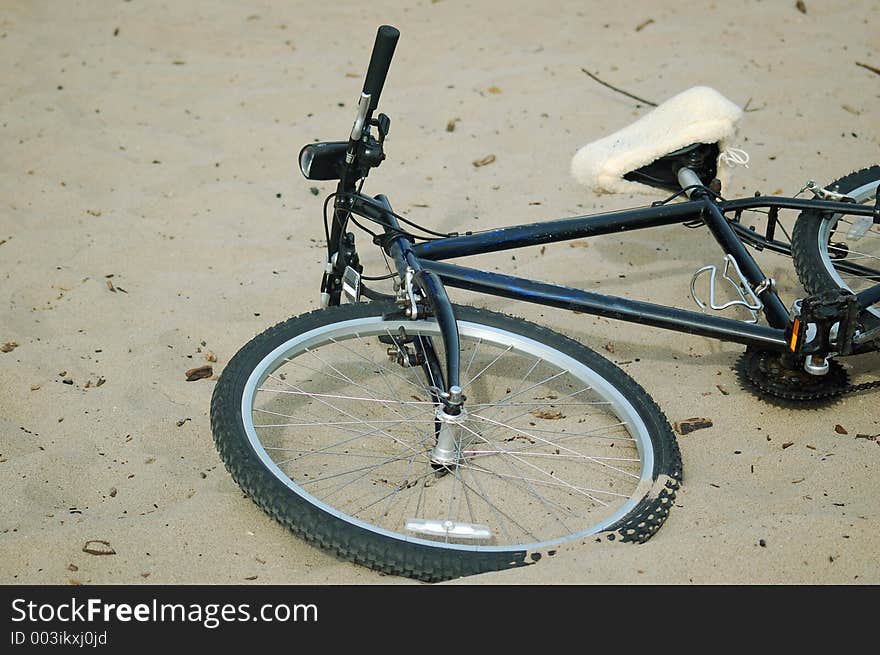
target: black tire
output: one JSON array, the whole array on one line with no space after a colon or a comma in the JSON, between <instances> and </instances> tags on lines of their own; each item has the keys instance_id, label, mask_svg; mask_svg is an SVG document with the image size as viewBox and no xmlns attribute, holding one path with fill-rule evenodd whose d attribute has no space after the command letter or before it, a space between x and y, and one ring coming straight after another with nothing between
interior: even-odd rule
<instances>
[{"instance_id":1,"label":"black tire","mask_svg":"<svg viewBox=\"0 0 880 655\"><path fill-rule=\"evenodd\" d=\"M807 292L812 294L842 288L857 292L880 281L880 225L873 224L867 232L856 241L848 240L848 227L852 218L813 211L804 211L797 218L792 235L792 250L793 262L799 278ZM880 166L875 165L852 173L831 183L825 188L852 196L859 203L874 203L877 182L880 178ZM876 304L867 310L864 328L869 329L880 324L880 304ZM860 264L871 271L862 277L855 277L838 268L845 262Z\"/></svg>"},{"instance_id":2,"label":"black tire","mask_svg":"<svg viewBox=\"0 0 880 655\"><path fill-rule=\"evenodd\" d=\"M455 309L462 335L492 333L475 341L470 355L462 354L462 387L477 402L489 388L489 373L484 374L502 355L473 377L473 386L468 388L464 372L468 356L476 372L483 364L481 348L487 349L486 360L492 355L493 340L512 344L502 354L514 348L537 348L538 358L513 392L510 383L496 390L502 402L471 404L468 420L483 421L476 429L464 428L458 433L467 445L459 445L459 459L447 476L432 475L425 465L435 433L434 410L424 394L410 396L418 400L383 400L352 380L359 361L354 350L364 342L364 352L374 353L382 345L362 336L373 329L374 335L397 334L398 325L414 332L424 329L428 333L437 325L432 321L412 322L402 318L382 319L385 313L398 315L395 305L375 302L333 307L292 318L267 330L245 345L224 369L214 391L211 404L211 424L216 448L232 477L258 506L301 538L340 557L383 572L431 582L529 564L567 540L601 537L629 542L645 542L665 521L682 478L680 452L667 420L648 394L618 367L585 346L548 329L506 315L458 305ZM505 487L498 504L485 500L494 513L519 510L520 505L512 505L518 494L527 498L541 526L533 529L562 529L555 526L582 517L556 501L561 494L576 498L568 504L596 505L595 499L607 491L573 485L563 480L571 489L555 483L565 474L544 470L552 479L530 480L497 472L500 466L506 472L515 460L537 461L539 456L549 457L555 472L591 467L596 477L622 478L636 486L629 497L625 488L617 494L625 498L617 512L582 531L566 526L565 533L535 542L517 542L475 547L432 535L430 526L415 536L397 532L399 524L377 527L355 513L355 518L323 499L316 504L315 496L331 477L352 480L326 494L332 501L357 506L372 498L347 489L361 483L369 493L384 494L383 483L391 490L370 504L400 499L405 506L396 513L408 512L418 492L417 512L424 496L442 495L442 500L425 500L425 509L430 502L454 504L464 513L464 497L473 523L461 522L465 529L475 528L474 514L491 516L492 512L478 504L496 487ZM576 416L593 417L597 408L585 393L597 393L596 388L613 400L603 405L621 404L627 425L637 425L629 431L638 437L638 462L624 456L628 447L635 453L635 436L612 436L622 423L609 423L610 427L567 429L561 426L584 422ZM407 428L415 434L431 434L401 452L409 456L410 477L365 481L366 474L348 478L355 470L402 467L404 458L372 450L384 433L389 450L401 448ZM407 415L388 421L369 417L354 425L355 437L326 445L315 434L350 428L337 418L355 415L353 407L405 410ZM422 369L389 368L398 365L371 359L359 365L368 374L398 385ZM530 397L575 374L593 377L594 383L565 395L548 395L531 402ZM343 459L340 442L345 445L345 462L357 456L367 458L368 465L336 475L334 466ZM540 378L546 372L535 373L551 360L565 361L556 377ZM263 423L265 414L285 417L295 423ZM639 483L622 475L626 466L638 467ZM544 409L519 413L522 407L563 407L551 416ZM273 429L292 433L294 440L275 441ZM353 350L351 369L333 355L342 356L349 349ZM520 523L506 523L506 513L500 519L501 527L514 533ZM516 428L527 413L530 427L543 418L542 427ZM277 409L277 399L300 404L292 409ZM269 451L281 451L284 457L281 463L270 461ZM412 408L428 415L429 422L408 415ZM504 359L493 375L507 380ZM592 447L615 454L615 458L593 455ZM280 470L295 458L297 470L289 473ZM328 469L318 467L316 455L329 459ZM352 389L352 385L364 388L354 396L336 388ZM245 408L257 405L257 397L271 400L250 411ZM369 441L370 450L357 450L357 443ZM280 365L289 366L294 370L275 375ZM315 385L317 391L303 391L306 381ZM289 428L307 424L316 426L305 430ZM512 441L515 446L488 446ZM518 414L496 417L498 411ZM479 494L475 480L484 480ZM431 427L418 428L419 423L431 422ZM611 495L600 497L611 505ZM265 434L254 439L259 427ZM575 506L583 514L592 510ZM533 489L542 482L549 488ZM540 380L534 387L530 375ZM555 404L545 399L564 399ZM415 475L422 470L429 472L421 477ZM389 508L378 520L392 513ZM556 452L545 452L552 444ZM567 389L581 386L569 383ZM306 450L314 439L313 450ZM456 477L461 485L456 492Z\"/></svg>"}]
</instances>

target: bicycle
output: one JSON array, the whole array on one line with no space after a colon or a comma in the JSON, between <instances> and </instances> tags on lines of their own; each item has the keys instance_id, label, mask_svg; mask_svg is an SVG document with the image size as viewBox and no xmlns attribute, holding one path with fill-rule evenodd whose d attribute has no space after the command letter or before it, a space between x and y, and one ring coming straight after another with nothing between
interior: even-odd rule
<instances>
[{"instance_id":1,"label":"bicycle","mask_svg":"<svg viewBox=\"0 0 880 655\"><path fill-rule=\"evenodd\" d=\"M880 350L880 271L871 252L880 233L879 166L862 169L826 186L807 185L814 198L771 196L724 199L718 182L719 142L694 142L627 172L622 179L666 190L673 195L650 206L484 231L444 234L422 227L393 211L387 196L361 193L365 178L382 161L391 119L376 110L399 35L395 27L379 27L349 139L310 144L300 151L300 169L308 180L337 180L336 190L323 202L327 258L321 285L322 308L275 325L245 344L222 371L211 401L211 425L217 450L233 478L259 507L305 540L339 556L383 572L432 581L531 564L568 541L601 538L640 543L649 539L666 520L683 477L681 457L674 433L659 406L628 374L589 347L547 328L497 312L450 302L447 286L732 342L747 346L736 367L741 381L764 400L809 407L878 384L851 385L839 358ZM721 277L736 294L730 303L716 303L717 267L705 267L695 273L691 291L701 275L710 275L710 302L694 297L702 310L741 307L751 318L737 319L643 302L448 263L452 258L673 224L707 227L725 254ZM787 307L746 246L790 255L808 295ZM350 225L367 233L393 267L387 276L365 276ZM790 242L775 238L780 210L799 211ZM741 224L743 211L767 211L767 225L763 235ZM392 278L394 291L384 294L366 284Z\"/></svg>"}]
</instances>

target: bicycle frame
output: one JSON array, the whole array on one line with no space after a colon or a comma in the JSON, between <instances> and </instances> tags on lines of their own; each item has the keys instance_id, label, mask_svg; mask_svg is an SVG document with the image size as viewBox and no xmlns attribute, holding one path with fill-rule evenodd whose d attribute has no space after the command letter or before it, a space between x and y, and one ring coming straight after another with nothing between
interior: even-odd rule
<instances>
[{"instance_id":1,"label":"bicycle frame","mask_svg":"<svg viewBox=\"0 0 880 655\"><path fill-rule=\"evenodd\" d=\"M351 214L359 214L383 226L385 232L374 239L393 261L402 285L397 300L410 320L432 314L439 324L446 354L445 389L437 389L445 407L455 414L460 403L458 331L454 311L444 285L492 295L733 342L763 350L817 353L821 360L815 371L827 370L826 356L830 355L830 319L823 315L823 333L809 351L795 350L801 329L794 308L790 311L776 293L775 282L763 273L745 245L790 254L790 246L773 238L780 208L868 216L880 221L880 208L832 199L805 199L771 196L724 200L708 189L701 177L686 164L673 167L680 191L666 201L641 208L560 219L440 238L416 244L402 228L386 197L362 195L355 185L385 158L382 146L391 122L384 114L373 117L400 32L391 26L381 26L378 31L349 141L306 146L300 154L300 166L306 178L339 180L328 242L328 258L321 290L324 304L339 304L349 267L358 277L361 269L352 234L344 232ZM736 284L745 305L754 313L761 310L768 325L727 318L456 265L443 261L454 258L693 221L706 225L741 279ZM865 309L880 299L880 283L844 299L847 319L835 308L830 316L845 335L839 337L845 355L866 351L870 346L860 347L853 337L855 326L851 314ZM763 238L738 223L743 211L768 209L767 233ZM416 346L432 368L437 364L432 344ZM844 267L851 272L867 272L850 262ZM669 203L683 193L689 198L682 203ZM369 133L372 125L378 129L378 141Z\"/></svg>"},{"instance_id":2,"label":"bicycle frame","mask_svg":"<svg viewBox=\"0 0 880 655\"><path fill-rule=\"evenodd\" d=\"M392 119L376 110L400 31L387 24L379 27L348 140L307 143L299 152L299 167L306 180L337 180L336 191L324 198L323 213L327 249L320 289L322 309L291 318L254 336L227 364L211 398L211 427L218 453L235 480L260 507L293 532L345 559L391 574L432 582L532 563L566 543L613 540L642 544L665 522L682 482L682 453L668 419L646 390L620 363L552 328L489 309L452 303L447 291L453 288L746 345L735 366L740 384L757 396L782 405L815 407L846 393L880 387L880 381L850 385L848 372L834 358L880 350L880 329L873 305L880 299L880 272L862 265L876 241L856 243L880 222L876 166L859 170L824 188L808 182L814 200L769 196L724 200L717 172L724 158L719 143L703 143L696 133L680 131L695 142L667 153L623 177L674 194L647 206L472 232L437 232L393 211L387 196L361 193L367 175L385 160L384 144ZM707 228L724 254L722 281L732 284L734 301L716 300L718 266L702 266L691 277L690 291L700 310L686 311L674 300L640 301L454 263L457 258L549 244L673 225ZM752 248L787 254L809 294L787 306L752 254ZM389 275L365 276L353 228L360 228L382 252ZM775 239L782 209L802 212L788 242ZM740 222L745 211L767 214L764 236ZM873 287L855 294L837 273L854 273ZM738 320L706 311L742 307L751 314ZM710 272L708 303L702 302L695 283ZM371 289L372 280L393 280L393 293ZM697 101L693 109L711 115L711 105ZM844 227L841 215L864 218Z\"/></svg>"},{"instance_id":3,"label":"bicycle frame","mask_svg":"<svg viewBox=\"0 0 880 655\"><path fill-rule=\"evenodd\" d=\"M767 196L718 201L707 194L695 194L690 200L674 204L656 203L652 206L506 227L479 233L447 237L416 244L400 233L400 226L385 196L372 197L354 193L348 210L383 224L387 238L383 248L394 262L401 280L409 278L418 286L442 329L448 358L450 350L457 351L457 336L451 305L443 285L451 287L743 344L764 350L785 351L789 349L786 329L791 321L790 313L744 244L785 252L788 246L772 238L772 223L764 237L738 224L739 215L745 210L766 209L774 219L779 209L805 210L873 216L873 206L822 200ZM724 252L732 256L752 289L760 288L761 310L769 325L764 325L583 290L449 263L444 261L460 257L688 222L700 219L709 229ZM862 311L880 298L880 283L855 295ZM448 387L458 383L457 361L447 361ZM735 212L736 221L725 217L729 212ZM376 205L377 200L385 206L385 211Z\"/></svg>"}]
</instances>

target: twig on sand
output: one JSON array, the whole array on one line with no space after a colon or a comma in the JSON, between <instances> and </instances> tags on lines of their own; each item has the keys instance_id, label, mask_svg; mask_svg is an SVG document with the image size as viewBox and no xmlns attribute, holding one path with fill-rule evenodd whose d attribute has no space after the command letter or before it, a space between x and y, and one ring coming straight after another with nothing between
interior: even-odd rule
<instances>
[{"instance_id":1,"label":"twig on sand","mask_svg":"<svg viewBox=\"0 0 880 655\"><path fill-rule=\"evenodd\" d=\"M863 63L859 62L855 62L857 66L863 67L864 68L875 73L876 74L880 75L880 68L877 68L873 66Z\"/></svg>"},{"instance_id":2,"label":"twig on sand","mask_svg":"<svg viewBox=\"0 0 880 655\"><path fill-rule=\"evenodd\" d=\"M595 81L615 91L631 98L645 104L656 107L657 103L641 98L628 92L615 87L599 78L586 69L581 67L582 71Z\"/></svg>"},{"instance_id":3,"label":"twig on sand","mask_svg":"<svg viewBox=\"0 0 880 655\"><path fill-rule=\"evenodd\" d=\"M750 107L752 100L751 96L747 101L743 107L743 112L750 112L759 111L765 107L753 107L755 108Z\"/></svg>"}]
</instances>

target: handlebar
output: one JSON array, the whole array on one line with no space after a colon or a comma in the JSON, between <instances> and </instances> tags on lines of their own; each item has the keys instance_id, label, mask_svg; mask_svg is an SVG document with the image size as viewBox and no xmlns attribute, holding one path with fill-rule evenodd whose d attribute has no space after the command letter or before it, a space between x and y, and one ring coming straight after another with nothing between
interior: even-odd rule
<instances>
[{"instance_id":1,"label":"handlebar","mask_svg":"<svg viewBox=\"0 0 880 655\"><path fill-rule=\"evenodd\" d=\"M376 109L387 75L396 45L400 35L399 30L389 25L383 25L378 28L362 93L370 95L370 104L368 112L368 116Z\"/></svg>"}]
</instances>

